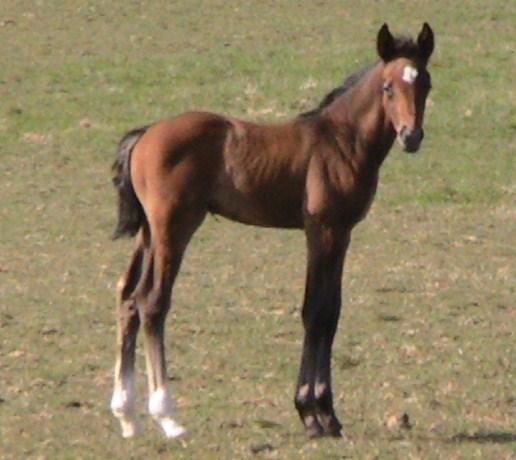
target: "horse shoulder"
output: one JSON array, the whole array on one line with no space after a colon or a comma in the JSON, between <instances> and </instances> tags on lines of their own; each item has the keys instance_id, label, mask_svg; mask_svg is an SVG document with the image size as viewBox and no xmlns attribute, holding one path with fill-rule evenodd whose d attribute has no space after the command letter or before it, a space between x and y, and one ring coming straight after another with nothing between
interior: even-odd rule
<instances>
[{"instance_id":1,"label":"horse shoulder","mask_svg":"<svg viewBox=\"0 0 516 460\"><path fill-rule=\"evenodd\" d=\"M337 224L352 227L366 216L374 198L378 179L376 174L364 175L354 161L353 152L344 152L329 142L319 146L312 155L308 167L305 188L306 193L305 202L305 212L307 216L329 221L333 221Z\"/></svg>"},{"instance_id":2,"label":"horse shoulder","mask_svg":"<svg viewBox=\"0 0 516 460\"><path fill-rule=\"evenodd\" d=\"M327 210L330 205L330 194L328 188L328 172L324 161L320 155L314 154L310 159L308 166L306 180L305 211L309 217L313 217L322 215Z\"/></svg>"}]
</instances>

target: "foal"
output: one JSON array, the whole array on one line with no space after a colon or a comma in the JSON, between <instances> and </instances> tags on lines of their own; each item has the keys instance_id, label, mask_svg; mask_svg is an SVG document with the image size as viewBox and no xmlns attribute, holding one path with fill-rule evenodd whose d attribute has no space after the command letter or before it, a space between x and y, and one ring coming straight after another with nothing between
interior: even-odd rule
<instances>
[{"instance_id":1,"label":"foal","mask_svg":"<svg viewBox=\"0 0 516 460\"><path fill-rule=\"evenodd\" d=\"M248 225L305 229L308 253L306 284L302 314L305 335L295 397L295 406L309 436L340 436L341 426L334 412L331 385L331 349L340 313L342 268L352 229L366 214L376 191L379 168L396 138L406 152L417 152L423 137L422 125L426 98L430 88L430 76L426 68L434 46L433 31L425 22L416 40L393 37L384 23L377 36L378 63L353 75L324 99L319 108L281 125L260 125L213 113L189 112L127 133L120 142L113 168L118 197L119 222L114 237L137 234L137 243L128 268L117 285L118 309L117 357L111 409L121 423L123 437L133 436L138 430L134 414L134 365L136 337L140 324L143 329L149 391L149 411L168 437L179 437L185 430L173 419L173 403L167 385L163 338L165 319L170 305L172 288L186 247L208 211Z\"/></svg>"}]
</instances>

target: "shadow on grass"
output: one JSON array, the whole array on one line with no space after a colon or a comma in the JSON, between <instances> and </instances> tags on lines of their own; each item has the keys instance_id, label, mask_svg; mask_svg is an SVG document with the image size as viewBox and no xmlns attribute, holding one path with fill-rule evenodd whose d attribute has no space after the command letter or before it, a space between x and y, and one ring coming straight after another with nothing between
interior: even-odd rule
<instances>
[{"instance_id":1,"label":"shadow on grass","mask_svg":"<svg viewBox=\"0 0 516 460\"><path fill-rule=\"evenodd\" d=\"M507 443L516 442L516 433L507 432L503 431L480 431L473 434L465 433L459 433L451 437L449 441L455 443L473 442L478 443Z\"/></svg>"}]
</instances>

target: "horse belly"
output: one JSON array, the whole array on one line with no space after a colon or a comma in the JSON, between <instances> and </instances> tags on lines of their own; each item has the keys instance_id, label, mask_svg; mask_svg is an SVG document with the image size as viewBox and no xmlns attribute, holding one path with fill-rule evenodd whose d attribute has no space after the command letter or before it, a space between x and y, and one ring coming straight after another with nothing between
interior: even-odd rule
<instances>
[{"instance_id":1,"label":"horse belly","mask_svg":"<svg viewBox=\"0 0 516 460\"><path fill-rule=\"evenodd\" d=\"M248 190L243 190L236 185L229 174L223 174L215 185L209 205L209 211L235 221L250 225L280 228L303 228L303 214L302 210L303 188L294 186L290 189L283 184L279 186L266 185Z\"/></svg>"}]
</instances>

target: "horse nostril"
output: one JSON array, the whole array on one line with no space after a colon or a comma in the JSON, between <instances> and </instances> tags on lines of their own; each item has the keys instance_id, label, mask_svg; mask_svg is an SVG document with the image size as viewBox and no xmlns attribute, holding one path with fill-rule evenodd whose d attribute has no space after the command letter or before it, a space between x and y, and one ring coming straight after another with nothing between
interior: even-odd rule
<instances>
[{"instance_id":1,"label":"horse nostril","mask_svg":"<svg viewBox=\"0 0 516 460\"><path fill-rule=\"evenodd\" d=\"M420 143L422 141L424 134L422 129L420 128L416 128L412 130L409 136L411 141L416 143Z\"/></svg>"},{"instance_id":2,"label":"horse nostril","mask_svg":"<svg viewBox=\"0 0 516 460\"><path fill-rule=\"evenodd\" d=\"M400 132L400 135L404 142L420 142L423 138L424 134L422 129L418 128L411 129L407 127L403 127Z\"/></svg>"},{"instance_id":3,"label":"horse nostril","mask_svg":"<svg viewBox=\"0 0 516 460\"><path fill-rule=\"evenodd\" d=\"M403 126L399 132L399 139L402 146L405 151L410 152L416 152L419 148L421 142L423 138L424 134L422 129L418 127L412 128L406 127L408 126Z\"/></svg>"}]
</instances>

